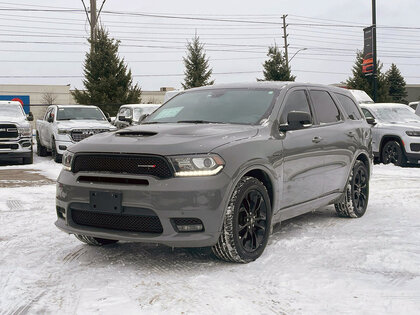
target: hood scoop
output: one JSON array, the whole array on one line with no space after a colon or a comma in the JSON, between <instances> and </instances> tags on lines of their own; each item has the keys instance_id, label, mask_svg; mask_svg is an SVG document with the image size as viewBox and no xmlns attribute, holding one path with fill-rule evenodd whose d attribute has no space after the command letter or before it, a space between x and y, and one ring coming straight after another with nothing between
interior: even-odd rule
<instances>
[{"instance_id":1,"label":"hood scoop","mask_svg":"<svg viewBox=\"0 0 420 315\"><path fill-rule=\"evenodd\" d=\"M148 137L153 136L157 134L156 132L142 131L124 130L116 133L116 135L120 136L129 137Z\"/></svg>"}]
</instances>

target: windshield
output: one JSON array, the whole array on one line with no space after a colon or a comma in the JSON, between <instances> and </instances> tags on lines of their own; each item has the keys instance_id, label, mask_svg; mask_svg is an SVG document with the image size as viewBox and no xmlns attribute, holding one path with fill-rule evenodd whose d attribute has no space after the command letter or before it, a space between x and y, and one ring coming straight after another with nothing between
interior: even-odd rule
<instances>
[{"instance_id":1,"label":"windshield","mask_svg":"<svg viewBox=\"0 0 420 315\"><path fill-rule=\"evenodd\" d=\"M57 119L58 121L63 120L98 120L102 121L106 120L101 110L97 108L88 108L74 107L71 107L67 108L59 108L58 110Z\"/></svg>"},{"instance_id":2,"label":"windshield","mask_svg":"<svg viewBox=\"0 0 420 315\"><path fill-rule=\"evenodd\" d=\"M184 93L179 94L171 99L154 112L146 119L145 123L171 123L175 122L208 123L225 123L248 124L256 124L263 118L268 116L275 102L278 91L266 89L213 89L211 90L203 90Z\"/></svg>"},{"instance_id":3,"label":"windshield","mask_svg":"<svg viewBox=\"0 0 420 315\"><path fill-rule=\"evenodd\" d=\"M138 121L141 115L148 114L150 114L158 108L157 106L149 106L147 107L135 108L134 110L133 119L134 121Z\"/></svg>"},{"instance_id":4,"label":"windshield","mask_svg":"<svg viewBox=\"0 0 420 315\"><path fill-rule=\"evenodd\" d=\"M0 119L3 117L19 117L24 116L24 113L21 106L19 105L0 105Z\"/></svg>"},{"instance_id":5,"label":"windshield","mask_svg":"<svg viewBox=\"0 0 420 315\"><path fill-rule=\"evenodd\" d=\"M375 113L377 119L384 122L395 123L417 122L420 123L420 117L413 113L412 110L407 107L396 107L391 106L387 107L376 107L368 108Z\"/></svg>"},{"instance_id":6,"label":"windshield","mask_svg":"<svg viewBox=\"0 0 420 315\"><path fill-rule=\"evenodd\" d=\"M357 100L359 104L365 103L374 103L374 102L366 92L362 90L349 90L356 99Z\"/></svg>"}]
</instances>

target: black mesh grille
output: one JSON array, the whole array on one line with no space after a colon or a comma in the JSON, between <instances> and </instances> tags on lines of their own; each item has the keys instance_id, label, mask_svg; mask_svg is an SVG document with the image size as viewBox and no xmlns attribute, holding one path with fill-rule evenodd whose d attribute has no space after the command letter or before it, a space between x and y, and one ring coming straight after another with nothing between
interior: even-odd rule
<instances>
[{"instance_id":1,"label":"black mesh grille","mask_svg":"<svg viewBox=\"0 0 420 315\"><path fill-rule=\"evenodd\" d=\"M172 177L172 171L167 161L163 157L153 156L122 155L80 155L75 157L73 168L74 172L86 171L99 172L124 173L154 176L160 178L168 178Z\"/></svg>"},{"instance_id":2,"label":"black mesh grille","mask_svg":"<svg viewBox=\"0 0 420 315\"><path fill-rule=\"evenodd\" d=\"M410 147L411 151L418 152L420 151L420 143L413 143L409 145L411 146Z\"/></svg>"},{"instance_id":3,"label":"black mesh grille","mask_svg":"<svg viewBox=\"0 0 420 315\"><path fill-rule=\"evenodd\" d=\"M191 225L202 224L202 221L200 219L196 218L174 218L173 220L176 225Z\"/></svg>"},{"instance_id":4,"label":"black mesh grille","mask_svg":"<svg viewBox=\"0 0 420 315\"><path fill-rule=\"evenodd\" d=\"M0 124L0 138L17 138L18 136L18 131L16 125L12 124Z\"/></svg>"},{"instance_id":5,"label":"black mesh grille","mask_svg":"<svg viewBox=\"0 0 420 315\"><path fill-rule=\"evenodd\" d=\"M79 225L115 230L136 232L151 233L162 233L163 229L160 221L157 216L147 216L125 215L104 214L95 212L71 209L71 214L73 222Z\"/></svg>"}]
</instances>

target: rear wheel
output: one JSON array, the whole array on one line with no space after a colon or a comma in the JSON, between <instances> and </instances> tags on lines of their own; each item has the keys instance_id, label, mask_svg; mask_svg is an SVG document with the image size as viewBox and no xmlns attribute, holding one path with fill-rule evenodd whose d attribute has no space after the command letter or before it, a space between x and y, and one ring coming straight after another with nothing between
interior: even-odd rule
<instances>
[{"instance_id":1,"label":"rear wheel","mask_svg":"<svg viewBox=\"0 0 420 315\"><path fill-rule=\"evenodd\" d=\"M395 141L396 140L392 140L387 142L386 142L382 149L381 155L383 164L387 164L392 163L397 166L401 166L405 164L406 162L406 158L404 154L403 150L399 142Z\"/></svg>"},{"instance_id":2,"label":"rear wheel","mask_svg":"<svg viewBox=\"0 0 420 315\"><path fill-rule=\"evenodd\" d=\"M79 235L75 234L75 237L79 240L89 245L95 246L99 246L117 243L119 241L117 240L113 240L100 238L92 237L93 236Z\"/></svg>"},{"instance_id":3,"label":"rear wheel","mask_svg":"<svg viewBox=\"0 0 420 315\"><path fill-rule=\"evenodd\" d=\"M56 144L54 138L52 140L52 157L56 163L61 163L62 161L62 155L57 153L57 151Z\"/></svg>"},{"instance_id":4,"label":"rear wheel","mask_svg":"<svg viewBox=\"0 0 420 315\"><path fill-rule=\"evenodd\" d=\"M368 170L365 164L361 161L356 161L349 178L346 189L343 195L339 201L335 204L335 208L338 216L342 217L357 218L361 217L365 214L368 203L369 191L369 175Z\"/></svg>"},{"instance_id":5,"label":"rear wheel","mask_svg":"<svg viewBox=\"0 0 420 315\"><path fill-rule=\"evenodd\" d=\"M219 258L226 261L245 263L256 260L262 254L268 241L271 224L271 205L267 190L263 183L252 177L244 177L237 185L231 197L225 216L222 231L217 244L212 247L214 254Z\"/></svg>"}]
</instances>

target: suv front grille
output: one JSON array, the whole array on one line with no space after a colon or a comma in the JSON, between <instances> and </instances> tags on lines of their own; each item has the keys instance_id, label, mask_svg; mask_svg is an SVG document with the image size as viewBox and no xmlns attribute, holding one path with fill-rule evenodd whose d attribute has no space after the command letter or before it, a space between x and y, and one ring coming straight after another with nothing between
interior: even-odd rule
<instances>
[{"instance_id":1,"label":"suv front grille","mask_svg":"<svg viewBox=\"0 0 420 315\"><path fill-rule=\"evenodd\" d=\"M71 214L73 222L79 225L108 229L124 231L148 233L154 233L159 234L163 232L163 228L159 219L157 216L149 216L110 214L104 214L95 212L71 209Z\"/></svg>"},{"instance_id":2,"label":"suv front grille","mask_svg":"<svg viewBox=\"0 0 420 315\"><path fill-rule=\"evenodd\" d=\"M78 142L87 138L93 135L100 133L110 131L107 129L73 129L71 132L71 139L72 137L73 141Z\"/></svg>"},{"instance_id":3,"label":"suv front grille","mask_svg":"<svg viewBox=\"0 0 420 315\"><path fill-rule=\"evenodd\" d=\"M94 155L88 154L90 155L76 155L73 166L73 172L77 173L83 171L115 173L123 173L154 176L163 179L169 178L173 176L171 168L165 158L157 156L137 155L111 155L113 154Z\"/></svg>"},{"instance_id":4,"label":"suv front grille","mask_svg":"<svg viewBox=\"0 0 420 315\"><path fill-rule=\"evenodd\" d=\"M0 124L0 138L6 139L10 138L15 139L13 138L18 138L19 134L18 135L18 130L15 124Z\"/></svg>"}]
</instances>

